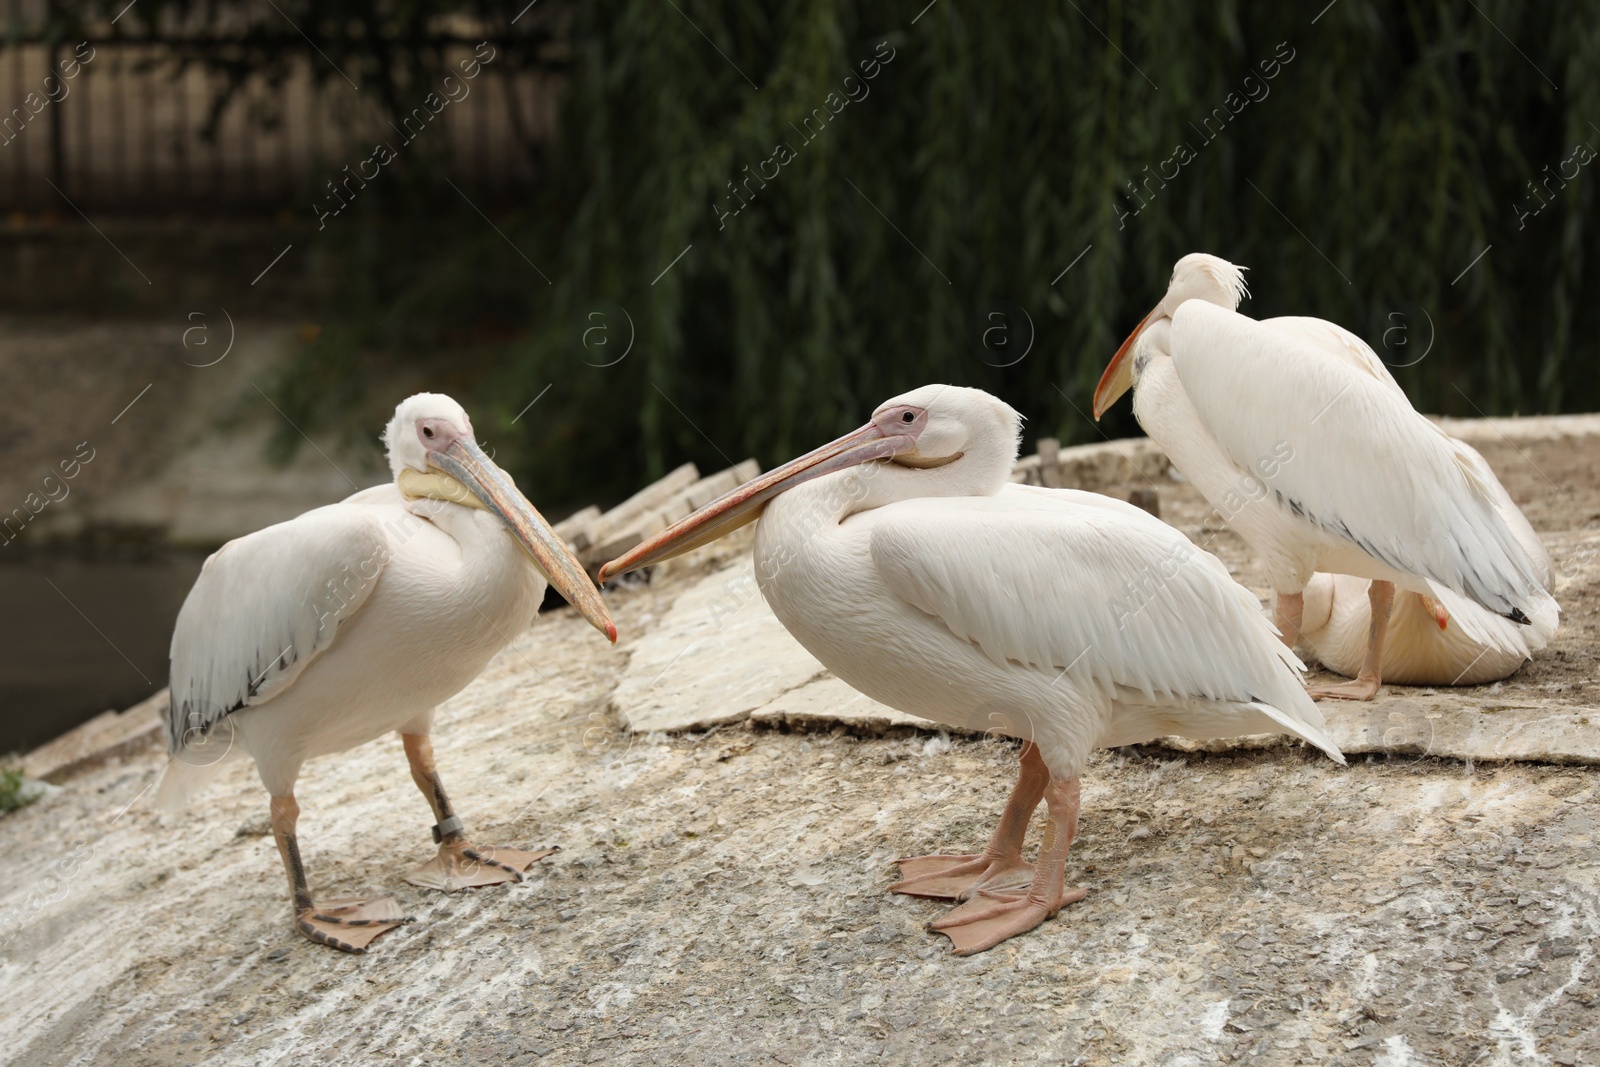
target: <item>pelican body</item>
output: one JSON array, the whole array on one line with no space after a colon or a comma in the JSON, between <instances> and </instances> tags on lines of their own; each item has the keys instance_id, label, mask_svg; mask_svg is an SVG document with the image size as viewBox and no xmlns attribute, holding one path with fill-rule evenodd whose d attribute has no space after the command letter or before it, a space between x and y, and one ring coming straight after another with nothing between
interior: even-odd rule
<instances>
[{"instance_id":1,"label":"pelican body","mask_svg":"<svg viewBox=\"0 0 1600 1067\"><path fill-rule=\"evenodd\" d=\"M746 484L603 567L602 578L671 557L757 518L755 566L760 591L784 626L840 679L880 702L939 722L1023 739L1019 781L986 850L980 855L919 857L900 861L904 877L894 891L964 901L935 924L962 954L978 952L1035 926L1085 893L1064 888L1064 870L1078 815L1080 774L1095 747L1133 743L1172 733L1204 738L1261 732L1290 732L1343 761L1299 680L1299 662L1277 639L1252 596L1230 579L1220 562L1141 509L1097 494L1012 485L1010 479L1021 419L1011 407L979 390L930 385L885 402L863 428ZM1038 865L1023 863L1021 849L1029 818L1042 797L1050 818Z\"/></svg>"},{"instance_id":2,"label":"pelican body","mask_svg":"<svg viewBox=\"0 0 1600 1067\"><path fill-rule=\"evenodd\" d=\"M446 795L433 761L430 733L436 706L465 687L536 615L549 581L613 642L617 632L597 591L571 552L503 472L478 448L465 410L447 396L421 393L401 402L384 435L395 480L230 542L209 558L180 612L172 641L168 763L156 801L167 810L181 808L225 757L251 756L271 799L272 828L288 875L297 930L315 941L349 951L363 951L380 934L406 921L393 899L312 903L297 845L294 788L303 763L399 731L416 782L434 811L438 855L409 877L416 884L447 890L514 880L543 854L472 845Z\"/></svg>"},{"instance_id":3,"label":"pelican body","mask_svg":"<svg viewBox=\"0 0 1600 1067\"><path fill-rule=\"evenodd\" d=\"M1435 686L1478 685L1507 678L1550 641L1560 621L1554 600L1542 600L1527 627L1473 606L1467 608L1477 629L1490 628L1495 640L1487 642L1472 638L1462 625L1450 625L1448 612L1429 596L1402 592L1394 597L1382 651L1381 678L1398 684ZM1313 574L1304 592L1301 644L1329 669L1353 678L1358 676L1364 661L1371 631L1371 583L1359 577L1321 573ZM1496 480L1496 509L1533 562L1542 585L1547 590L1553 586L1554 572L1550 557L1526 518ZM1487 471L1488 467L1476 450L1460 445Z\"/></svg>"},{"instance_id":4,"label":"pelican body","mask_svg":"<svg viewBox=\"0 0 1600 1067\"><path fill-rule=\"evenodd\" d=\"M1136 418L1180 470L1262 558L1277 598L1277 626L1291 645L1302 635L1305 589L1317 570L1369 580L1368 643L1354 682L1313 689L1314 696L1371 700L1381 685L1383 652L1396 588L1415 595L1440 627L1456 625L1468 641L1502 655L1527 655L1559 613L1535 558L1514 527L1527 525L1480 455L1416 412L1381 360L1363 341L1332 323L1304 316L1253 320L1235 310L1246 291L1241 267L1199 252L1179 260L1164 298L1128 337L1107 367L1093 398L1096 418L1131 387Z\"/></svg>"}]
</instances>

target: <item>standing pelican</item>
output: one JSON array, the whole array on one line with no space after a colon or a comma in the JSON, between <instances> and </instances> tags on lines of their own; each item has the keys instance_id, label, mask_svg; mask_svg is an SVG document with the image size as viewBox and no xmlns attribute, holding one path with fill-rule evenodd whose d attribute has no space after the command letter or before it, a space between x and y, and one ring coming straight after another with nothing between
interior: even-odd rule
<instances>
[{"instance_id":1,"label":"standing pelican","mask_svg":"<svg viewBox=\"0 0 1600 1067\"><path fill-rule=\"evenodd\" d=\"M416 783L433 809L438 855L408 878L415 884L449 890L516 880L541 854L471 844L435 770L430 735L435 707L474 680L491 658L527 627L539 609L548 580L614 643L617 632L594 585L563 542L476 443L466 411L448 396L423 393L401 402L384 436L394 481L230 542L209 558L181 610L172 640L168 764L156 802L169 810L181 807L223 755L250 754L271 797L271 825L289 880L296 929L314 941L356 953L406 918L392 898L313 903L296 841L295 783L305 759L346 750L398 730Z\"/></svg>"},{"instance_id":2,"label":"standing pelican","mask_svg":"<svg viewBox=\"0 0 1600 1067\"><path fill-rule=\"evenodd\" d=\"M1382 653L1381 677L1395 683L1413 685L1477 685L1506 678L1522 666L1533 652L1546 646L1558 626L1559 614L1553 599L1542 599L1530 625L1522 626L1469 603L1462 608L1473 616L1475 628L1492 628L1500 638L1493 644L1471 639L1460 624L1452 625L1444 607L1427 595L1402 592L1394 597ZM1365 657L1371 620L1370 583L1358 577L1320 573L1313 575L1305 589L1300 642L1328 668L1353 678L1359 673ZM1497 480L1495 508L1533 561L1543 589L1553 588L1553 565L1537 534ZM1487 464L1475 450L1463 443L1461 447L1487 472Z\"/></svg>"},{"instance_id":3,"label":"standing pelican","mask_svg":"<svg viewBox=\"0 0 1600 1067\"><path fill-rule=\"evenodd\" d=\"M1301 635L1306 585L1316 570L1369 578L1370 624L1362 666L1352 682L1312 689L1313 696L1371 700L1381 687L1383 650L1396 587L1431 598L1471 641L1514 655L1529 643L1509 639L1504 627L1484 623L1484 611L1523 626L1557 611L1538 573L1537 564L1499 509L1510 501L1478 454L1416 412L1381 360L1360 338L1325 320L1295 316L1256 321L1235 311L1246 291L1241 267L1197 252L1178 261L1163 299L1129 335L1108 365L1093 396L1096 419L1131 387L1138 421L1184 475L1263 558L1276 594L1277 625L1290 645Z\"/></svg>"},{"instance_id":4,"label":"standing pelican","mask_svg":"<svg viewBox=\"0 0 1600 1067\"><path fill-rule=\"evenodd\" d=\"M1077 826L1080 775L1093 748L1135 743L1171 733L1203 738L1271 731L1298 735L1343 762L1298 679L1299 663L1269 627L1253 597L1180 533L1132 505L1095 494L1012 485L1021 416L982 390L928 385L884 403L864 427L745 484L603 567L602 579L688 551L759 517L754 565L762 594L786 629L842 680L881 703L956 726L1023 738L1018 782L984 854L905 859L896 892L965 901L933 925L968 955L1035 927L1086 891L1065 889L1065 862ZM1024 864L1021 851L1027 823L1042 797L1048 805L1048 826L1037 866Z\"/></svg>"}]
</instances>

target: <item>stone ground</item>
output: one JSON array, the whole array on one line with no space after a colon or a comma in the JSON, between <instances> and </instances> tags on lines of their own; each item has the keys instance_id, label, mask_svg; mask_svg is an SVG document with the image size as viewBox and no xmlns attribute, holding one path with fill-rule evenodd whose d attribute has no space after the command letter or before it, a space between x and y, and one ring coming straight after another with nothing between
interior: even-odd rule
<instances>
[{"instance_id":1,"label":"stone ground","mask_svg":"<svg viewBox=\"0 0 1600 1067\"><path fill-rule=\"evenodd\" d=\"M570 610L547 613L438 717L440 768L478 840L514 846L561 845L522 885L444 896L404 884L403 871L429 857L428 812L392 739L311 765L300 787L302 844L314 891L324 897L392 892L421 922L383 935L368 956L347 956L306 942L290 930L285 888L253 768L236 762L190 814L159 818L142 805L163 760L149 749L80 774L34 806L0 820L0 999L6 1064L537 1063L940 1063L1480 1065L1599 1064L1600 771L1585 763L1597 685L1596 627L1600 627L1600 438L1474 439L1553 548L1565 614L1557 644L1506 683L1462 691L1389 689L1370 708L1330 707L1335 722L1398 723L1344 769L1295 744L1189 753L1153 745L1100 754L1085 779L1082 827L1067 876L1091 894L1033 933L966 960L924 926L943 906L885 894L895 856L980 846L1008 793L1016 751L1005 739L954 737L884 721L832 726L822 714L751 716L770 700L707 730L629 733L629 717L675 713L657 687L710 706L749 702L746 686L798 695L826 682L771 653L751 657L722 618L660 668L648 646L687 595L738 573L741 543L732 542L610 596L625 644L611 651ZM1164 514L1258 585L1243 549L1183 484L1158 478ZM1504 734L1544 721L1548 762L1486 762L1471 755ZM726 606L755 619L758 597Z\"/></svg>"}]
</instances>

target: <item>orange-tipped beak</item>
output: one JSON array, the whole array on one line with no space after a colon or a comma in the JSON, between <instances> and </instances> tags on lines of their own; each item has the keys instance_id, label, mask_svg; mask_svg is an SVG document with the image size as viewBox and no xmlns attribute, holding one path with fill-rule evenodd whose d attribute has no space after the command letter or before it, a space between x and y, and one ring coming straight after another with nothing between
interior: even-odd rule
<instances>
[{"instance_id":1,"label":"orange-tipped beak","mask_svg":"<svg viewBox=\"0 0 1600 1067\"><path fill-rule=\"evenodd\" d=\"M1098 384L1093 397L1093 416L1097 420L1125 393L1133 386L1132 368L1128 360L1128 354L1138 338L1161 311L1159 304L1129 334L1106 367Z\"/></svg>"},{"instance_id":2,"label":"orange-tipped beak","mask_svg":"<svg viewBox=\"0 0 1600 1067\"><path fill-rule=\"evenodd\" d=\"M869 423L859 429L756 478L735 489L665 529L601 568L599 575L602 582L632 570L663 561L714 541L757 519L766 503L781 493L805 481L858 464L888 458L915 450L916 439L912 436L887 433L875 423Z\"/></svg>"}]
</instances>

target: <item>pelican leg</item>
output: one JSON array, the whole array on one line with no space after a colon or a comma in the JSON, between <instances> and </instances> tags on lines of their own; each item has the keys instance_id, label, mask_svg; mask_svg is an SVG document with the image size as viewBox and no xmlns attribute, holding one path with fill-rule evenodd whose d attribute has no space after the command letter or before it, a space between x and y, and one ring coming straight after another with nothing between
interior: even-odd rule
<instances>
[{"instance_id":1,"label":"pelican leg","mask_svg":"<svg viewBox=\"0 0 1600 1067\"><path fill-rule=\"evenodd\" d=\"M1049 783L1050 775L1035 744L1027 740L1020 753L1018 777L1006 807L984 851L976 855L929 855L898 860L903 879L889 887L889 891L913 896L966 901L982 889L1020 889L1030 883L1035 869L1022 859L1021 851L1029 821Z\"/></svg>"},{"instance_id":2,"label":"pelican leg","mask_svg":"<svg viewBox=\"0 0 1600 1067\"><path fill-rule=\"evenodd\" d=\"M1295 647L1301 639L1304 601L1303 593L1286 594L1280 593L1276 595L1275 622L1284 643L1291 649Z\"/></svg>"},{"instance_id":3,"label":"pelican leg","mask_svg":"<svg viewBox=\"0 0 1600 1067\"><path fill-rule=\"evenodd\" d=\"M1338 699L1369 701L1375 698L1381 686L1381 658L1395 592L1393 583L1385 581L1371 581L1368 592L1371 615L1368 646L1361 670L1356 679L1350 682L1333 685L1309 687L1307 691L1315 700Z\"/></svg>"},{"instance_id":4,"label":"pelican leg","mask_svg":"<svg viewBox=\"0 0 1600 1067\"><path fill-rule=\"evenodd\" d=\"M436 857L410 873L406 878L410 883L447 892L470 888L523 880L523 872L535 862L554 853L555 848L532 852L506 848L474 845L466 838L463 822L454 813L435 766L430 738L424 735L402 733L402 739L414 781L427 798L437 820L433 837L440 846Z\"/></svg>"},{"instance_id":5,"label":"pelican leg","mask_svg":"<svg viewBox=\"0 0 1600 1067\"><path fill-rule=\"evenodd\" d=\"M289 878L296 929L312 941L352 953L365 953L369 944L384 932L397 926L415 922L414 918L404 915L397 901L390 897L332 900L319 907L312 901L300 856L295 831L299 810L295 797L291 794L271 797L271 822L274 836Z\"/></svg>"},{"instance_id":6,"label":"pelican leg","mask_svg":"<svg viewBox=\"0 0 1600 1067\"><path fill-rule=\"evenodd\" d=\"M1065 861L1075 835L1080 803L1080 781L1076 778L1050 782L1044 794L1050 817L1031 885L1025 893L981 889L974 897L930 924L931 928L948 936L957 955L971 955L988 949L1005 940L1035 928L1066 905L1085 898L1088 890L1064 888Z\"/></svg>"}]
</instances>

